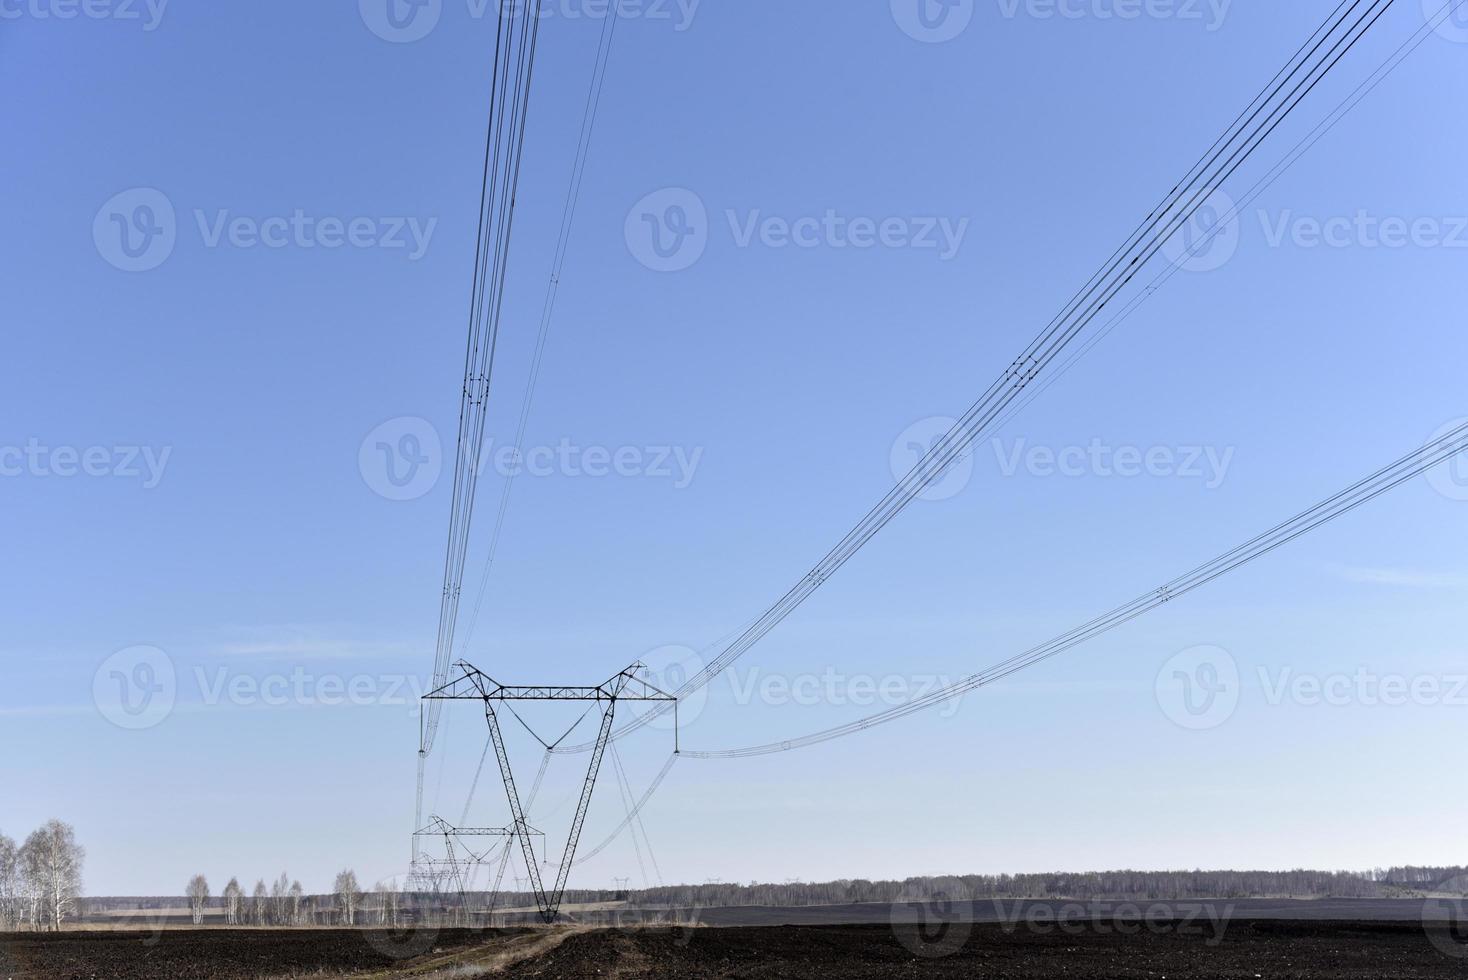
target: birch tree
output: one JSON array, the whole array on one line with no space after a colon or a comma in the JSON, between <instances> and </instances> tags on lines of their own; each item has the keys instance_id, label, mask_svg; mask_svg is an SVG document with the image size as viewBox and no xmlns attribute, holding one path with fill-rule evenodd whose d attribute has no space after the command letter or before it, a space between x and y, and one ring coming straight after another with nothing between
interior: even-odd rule
<instances>
[{"instance_id":1,"label":"birch tree","mask_svg":"<svg viewBox=\"0 0 1468 980\"><path fill-rule=\"evenodd\" d=\"M45 926L58 931L65 918L75 914L82 886L82 868L85 852L76 842L74 828L54 818L31 834L22 849L25 856L21 863L24 874L31 880L32 918L37 927Z\"/></svg>"},{"instance_id":2,"label":"birch tree","mask_svg":"<svg viewBox=\"0 0 1468 980\"><path fill-rule=\"evenodd\" d=\"M293 881L289 889L288 900L290 923L298 926L302 924L304 890L299 880Z\"/></svg>"},{"instance_id":3,"label":"birch tree","mask_svg":"<svg viewBox=\"0 0 1468 980\"><path fill-rule=\"evenodd\" d=\"M268 912L268 893L263 879L257 881L253 893L250 912L253 923L258 926L265 925Z\"/></svg>"},{"instance_id":4,"label":"birch tree","mask_svg":"<svg viewBox=\"0 0 1468 980\"><path fill-rule=\"evenodd\" d=\"M10 931L19 928L22 910L19 853L15 841L0 833L0 931Z\"/></svg>"},{"instance_id":5,"label":"birch tree","mask_svg":"<svg viewBox=\"0 0 1468 980\"><path fill-rule=\"evenodd\" d=\"M343 924L351 928L355 923L355 919L361 895L361 891L354 871L349 869L341 871L336 877L334 889L342 919Z\"/></svg>"},{"instance_id":6,"label":"birch tree","mask_svg":"<svg viewBox=\"0 0 1468 980\"><path fill-rule=\"evenodd\" d=\"M200 926L203 922L204 914L210 895L210 889L206 878L201 873L192 877L188 884L186 893L189 903L193 924Z\"/></svg>"},{"instance_id":7,"label":"birch tree","mask_svg":"<svg viewBox=\"0 0 1468 980\"><path fill-rule=\"evenodd\" d=\"M222 893L224 901L225 916L227 925L239 925L243 892L237 878L232 877Z\"/></svg>"},{"instance_id":8,"label":"birch tree","mask_svg":"<svg viewBox=\"0 0 1468 980\"><path fill-rule=\"evenodd\" d=\"M271 913L273 922L277 925L285 925L289 923L288 912L290 884L290 878L283 871L271 886Z\"/></svg>"}]
</instances>

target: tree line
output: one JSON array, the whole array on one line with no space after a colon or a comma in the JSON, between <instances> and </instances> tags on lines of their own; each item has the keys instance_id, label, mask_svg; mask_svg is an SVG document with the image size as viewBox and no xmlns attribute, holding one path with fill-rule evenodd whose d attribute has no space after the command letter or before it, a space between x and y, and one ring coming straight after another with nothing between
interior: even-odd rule
<instances>
[{"instance_id":1,"label":"tree line","mask_svg":"<svg viewBox=\"0 0 1468 980\"><path fill-rule=\"evenodd\" d=\"M13 931L28 927L37 931L59 931L64 920L76 914L78 901L82 891L82 871L86 851L76 842L74 828L53 818L26 837L18 847L14 840L0 833L0 931Z\"/></svg>"},{"instance_id":2,"label":"tree line","mask_svg":"<svg viewBox=\"0 0 1468 980\"><path fill-rule=\"evenodd\" d=\"M370 895L364 892L353 870L347 869L337 873L331 894L324 896L307 895L300 882L284 872L269 885L261 878L248 893L233 876L217 898L212 897L209 882L203 874L194 875L188 882L185 892L193 924L202 925L209 909L219 909L227 926L288 927L329 924L351 927L361 924L399 925L402 901L396 888L380 882Z\"/></svg>"},{"instance_id":3,"label":"tree line","mask_svg":"<svg viewBox=\"0 0 1468 980\"><path fill-rule=\"evenodd\" d=\"M714 883L653 888L630 894L633 903L648 907L698 907L760 905L784 907L922 901L940 897L961 900L1007 899L1144 900L1148 901L1271 898L1379 898L1412 897L1430 892L1451 881L1468 882L1468 867L1442 866L1434 867L1402 867L1361 872L1297 870L1289 871L1114 871L1108 872L916 877L898 881L842 880L817 883ZM596 901L598 893L568 894L568 901Z\"/></svg>"}]
</instances>

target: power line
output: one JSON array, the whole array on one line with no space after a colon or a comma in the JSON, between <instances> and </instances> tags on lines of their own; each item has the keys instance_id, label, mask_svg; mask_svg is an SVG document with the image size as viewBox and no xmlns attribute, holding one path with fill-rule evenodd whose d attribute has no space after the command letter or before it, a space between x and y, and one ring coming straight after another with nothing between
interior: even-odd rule
<instances>
[{"instance_id":1,"label":"power line","mask_svg":"<svg viewBox=\"0 0 1468 980\"><path fill-rule=\"evenodd\" d=\"M614 8L605 18L585 107L569 185L563 207L559 233L528 380L522 401L513 445L517 453L522 450L553 317L597 117L615 30L619 15ZM497 553L517 473L518 466L506 475L472 613L460 646L461 656L466 656L479 619L486 594L488 582Z\"/></svg>"},{"instance_id":2,"label":"power line","mask_svg":"<svg viewBox=\"0 0 1468 980\"><path fill-rule=\"evenodd\" d=\"M793 739L725 750L686 750L669 758L629 815L602 843L576 861L577 865L588 861L614 842L659 789L675 762L683 756L704 760L746 758L787 752L857 733L937 705L1049 659L1119 627L1248 564L1325 525L1459 455L1468 453L1468 423L1464 423L1288 520L1166 584L1035 647L939 690L858 720Z\"/></svg>"},{"instance_id":3,"label":"power line","mask_svg":"<svg viewBox=\"0 0 1468 980\"><path fill-rule=\"evenodd\" d=\"M491 110L486 135L479 222L453 484L434 669L435 687L447 673L451 654L483 446L484 428L508 263L508 247L518 184L539 24L539 0L518 6L519 16L497 18L495 58L491 76ZM433 750L442 705L430 704L426 711L421 756Z\"/></svg>"},{"instance_id":4,"label":"power line","mask_svg":"<svg viewBox=\"0 0 1468 980\"><path fill-rule=\"evenodd\" d=\"M486 131L478 227L448 533L435 652L434 687L446 676L453 641L477 485L505 281L539 26L540 0L531 0L520 6L520 17L497 17L495 53L490 80L490 111ZM423 715L416 779L415 825L422 822L426 760L435 743L442 706L431 701ZM416 837L413 854L419 856Z\"/></svg>"},{"instance_id":5,"label":"power line","mask_svg":"<svg viewBox=\"0 0 1468 980\"><path fill-rule=\"evenodd\" d=\"M709 664L675 692L681 699L707 684L793 612L924 489L939 477L1011 407L1163 246L1236 171L1374 25L1395 0L1343 0L1329 19L1307 39L1286 65L1100 269L964 415L829 553ZM659 705L617 731L615 737L624 735L672 709ZM561 751L586 751L592 747L585 743Z\"/></svg>"},{"instance_id":6,"label":"power line","mask_svg":"<svg viewBox=\"0 0 1468 980\"><path fill-rule=\"evenodd\" d=\"M858 720L790 740L719 751L683 751L684 755L700 759L728 759L773 754L813 745L871 728L947 701L1049 659L1081 643L1091 640L1260 558L1311 531L1328 524L1385 493L1468 450L1468 422L1460 426L1284 522L1183 575L1069 631L969 677L907 702Z\"/></svg>"}]
</instances>

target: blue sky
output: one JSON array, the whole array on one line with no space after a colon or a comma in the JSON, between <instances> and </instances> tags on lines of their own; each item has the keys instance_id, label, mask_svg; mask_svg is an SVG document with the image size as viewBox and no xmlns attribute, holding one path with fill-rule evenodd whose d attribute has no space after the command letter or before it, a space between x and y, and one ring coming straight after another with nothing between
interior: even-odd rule
<instances>
[{"instance_id":1,"label":"blue sky","mask_svg":"<svg viewBox=\"0 0 1468 980\"><path fill-rule=\"evenodd\" d=\"M445 0L403 36L365 3L129 4L0 4L6 214L0 509L6 556L0 643L0 831L18 837L53 815L78 826L91 894L180 892L189 875L271 877L284 867L314 890L348 864L369 880L405 871L418 726L414 697L431 665L449 492L432 447L455 436L494 16ZM890 487L905 446L972 403L1336 4L1172 3L976 0L928 29L903 2L638 5L620 24L526 446L544 466L519 479L469 657L506 682L600 680L641 656L666 674L764 610ZM1460 190L1468 27L1451 21L1242 214L1217 262L1185 269L1001 433L938 499L918 501L686 714L685 746L718 749L797 735L867 713L864 684L901 693L973 672L1160 584L1337 490L1461 418L1468 205ZM819 878L1122 867L1344 867L1464 861L1457 827L1468 793L1442 761L1463 730L1466 473L1443 471L1118 632L946 709L802 752L741 762L680 761L644 817L666 880ZM586 0L558 0L543 24L489 436L510 443L527 375L600 24ZM1430 4L1402 0L1228 189L1246 188L1415 31ZM1210 728L1179 724L1157 682L1201 646L1239 671L1235 709ZM456 818L486 734L469 709L449 711L429 775L429 804ZM141 731L117 726L112 674L162 662L178 680L172 710ZM642 215L678 203L704 231L668 264L639 233ZM663 766L671 735L654 729L620 747L635 793ZM579 761L553 767L538 818L559 835ZM378 443L427 455L422 481L403 490L387 480ZM577 885L638 873L626 839L576 873ZM611 781L598 794L585 840L597 843L624 814ZM503 477L483 480L472 589ZM115 222L166 233L130 256ZM498 796L483 789L470 819L501 823ZM1404 704L1378 696L1382 677L1418 685ZM1151 474L1118 474L1131 452L1156 452ZM1317 704L1301 675L1345 694ZM517 735L517 759L533 774L535 745Z\"/></svg>"}]
</instances>

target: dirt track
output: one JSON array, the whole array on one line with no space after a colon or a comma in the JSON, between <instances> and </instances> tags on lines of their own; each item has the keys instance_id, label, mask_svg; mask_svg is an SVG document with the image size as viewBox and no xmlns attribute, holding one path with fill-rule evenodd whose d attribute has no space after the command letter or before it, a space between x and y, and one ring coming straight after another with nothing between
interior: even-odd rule
<instances>
[{"instance_id":1,"label":"dirt track","mask_svg":"<svg viewBox=\"0 0 1468 980\"><path fill-rule=\"evenodd\" d=\"M751 980L860 980L896 977L943 980L1088 980L1180 978L1199 980L1315 980L1440 980L1468 978L1468 944L1453 945L1443 933L1435 945L1419 924L1234 920L1222 931L1203 924L1097 922L1039 929L985 923L923 934L914 926L864 926L683 929L679 930L448 931L417 945L386 945L384 934L343 931L182 931L161 933L151 945L138 933L88 933L0 938L0 976L41 980L278 980L284 978L352 976L364 980L436 979L494 975L510 978L597 978L601 980L698 980L736 977Z\"/></svg>"}]
</instances>

